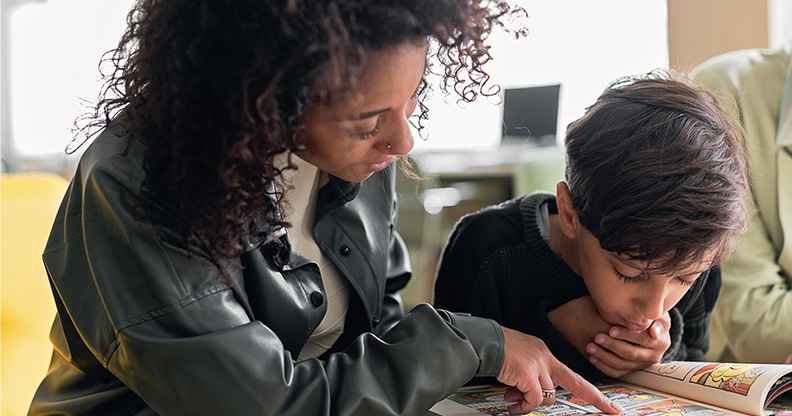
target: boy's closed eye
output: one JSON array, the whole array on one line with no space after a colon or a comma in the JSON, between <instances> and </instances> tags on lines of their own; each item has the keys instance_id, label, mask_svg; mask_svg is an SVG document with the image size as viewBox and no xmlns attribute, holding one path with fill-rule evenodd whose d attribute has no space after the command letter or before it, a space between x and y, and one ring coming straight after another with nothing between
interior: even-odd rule
<instances>
[{"instance_id":1,"label":"boy's closed eye","mask_svg":"<svg viewBox=\"0 0 792 416\"><path fill-rule=\"evenodd\" d=\"M643 273L634 276L630 276L621 272L617 269L614 268L614 272L617 278L622 281L626 283L637 283L641 281L642 279Z\"/></svg>"},{"instance_id":2,"label":"boy's closed eye","mask_svg":"<svg viewBox=\"0 0 792 416\"><path fill-rule=\"evenodd\" d=\"M628 283L637 283L643 281L645 278L645 273L639 273L638 275L632 276L625 274L614 268L614 272L617 278L621 281ZM688 287L692 286L701 274L701 273L694 274L685 276L676 276L672 278L680 284Z\"/></svg>"}]
</instances>

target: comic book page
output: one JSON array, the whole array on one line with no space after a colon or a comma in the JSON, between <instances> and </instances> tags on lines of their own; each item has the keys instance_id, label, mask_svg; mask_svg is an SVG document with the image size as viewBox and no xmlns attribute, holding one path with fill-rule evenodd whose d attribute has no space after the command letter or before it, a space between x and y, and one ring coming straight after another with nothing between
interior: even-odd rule
<instances>
[{"instance_id":1,"label":"comic book page","mask_svg":"<svg viewBox=\"0 0 792 416\"><path fill-rule=\"evenodd\" d=\"M598 386L605 395L625 409L623 416L680 416L684 415L705 416L726 416L739 414L718 407L678 398L672 398L666 395L641 388L624 384L604 384ZM509 415L508 408L512 403L504 401L503 396L508 387L491 385L468 387L461 389L437 404L431 409L428 415L451 416L480 416L484 415L499 416ZM569 392L559 389L556 396L556 401L553 405L540 407L527 416L565 416L589 414L599 414L599 410Z\"/></svg>"},{"instance_id":2,"label":"comic book page","mask_svg":"<svg viewBox=\"0 0 792 416\"><path fill-rule=\"evenodd\" d=\"M732 409L739 412L761 416L768 403L792 387L792 365L752 364L698 362L670 362L654 365L621 378L626 382L683 397ZM787 401L791 392L784 395Z\"/></svg>"}]
</instances>

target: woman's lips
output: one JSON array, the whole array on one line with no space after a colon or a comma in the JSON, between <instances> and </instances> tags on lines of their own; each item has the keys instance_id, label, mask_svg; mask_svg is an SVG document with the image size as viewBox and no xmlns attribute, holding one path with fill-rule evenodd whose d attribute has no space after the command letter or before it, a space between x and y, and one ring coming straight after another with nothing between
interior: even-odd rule
<instances>
[{"instance_id":1,"label":"woman's lips","mask_svg":"<svg viewBox=\"0 0 792 416\"><path fill-rule=\"evenodd\" d=\"M379 171L383 170L389 166L393 161L395 159L392 157L390 157L384 161L375 163L369 165L370 169L376 172Z\"/></svg>"}]
</instances>

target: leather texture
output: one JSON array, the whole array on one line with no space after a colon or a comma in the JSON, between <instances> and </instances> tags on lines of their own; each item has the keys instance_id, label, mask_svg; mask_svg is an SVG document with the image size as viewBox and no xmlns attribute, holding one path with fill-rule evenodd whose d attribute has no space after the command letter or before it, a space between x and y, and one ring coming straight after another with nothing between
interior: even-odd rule
<instances>
[{"instance_id":1,"label":"leather texture","mask_svg":"<svg viewBox=\"0 0 792 416\"><path fill-rule=\"evenodd\" d=\"M141 161L145 150L105 130L86 151L59 210L44 256L59 314L51 333L55 349L50 371L36 395L29 414L176 415L351 415L420 414L475 375L497 375L503 359L503 336L499 326L492 321L438 311L425 304L417 307L404 320L399 291L407 284L411 273L406 247L394 228L397 208L394 168L378 173L359 185L334 178L319 191L314 232L317 243L355 290L344 332L334 348L321 358L296 362L294 358L325 313L324 290L316 264L292 251L288 263L279 268L265 246L251 248L222 276L215 264L172 243L137 214L141 196Z\"/></svg>"}]
</instances>

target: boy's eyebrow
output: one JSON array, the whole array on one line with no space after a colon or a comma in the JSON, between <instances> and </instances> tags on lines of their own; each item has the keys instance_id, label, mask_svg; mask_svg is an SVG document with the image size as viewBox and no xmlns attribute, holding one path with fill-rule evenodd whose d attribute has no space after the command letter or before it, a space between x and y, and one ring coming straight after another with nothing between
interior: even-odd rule
<instances>
[{"instance_id":1,"label":"boy's eyebrow","mask_svg":"<svg viewBox=\"0 0 792 416\"><path fill-rule=\"evenodd\" d=\"M685 274L679 274L679 276L687 276L696 275L700 275L706 272L712 268L708 268L700 271L697 271Z\"/></svg>"},{"instance_id":2,"label":"boy's eyebrow","mask_svg":"<svg viewBox=\"0 0 792 416\"><path fill-rule=\"evenodd\" d=\"M637 262L633 260L627 259L613 252L610 252L611 256L618 262L636 270L641 270L642 272L645 268L641 265L637 264Z\"/></svg>"},{"instance_id":3,"label":"boy's eyebrow","mask_svg":"<svg viewBox=\"0 0 792 416\"><path fill-rule=\"evenodd\" d=\"M645 269L642 265L636 264L636 262L632 260L623 258L618 255L614 253L610 254L619 262L627 266L636 270L645 271ZM680 277L684 276L699 275L711 269L711 266L700 271L695 271L687 273L676 273L676 275Z\"/></svg>"}]
</instances>

